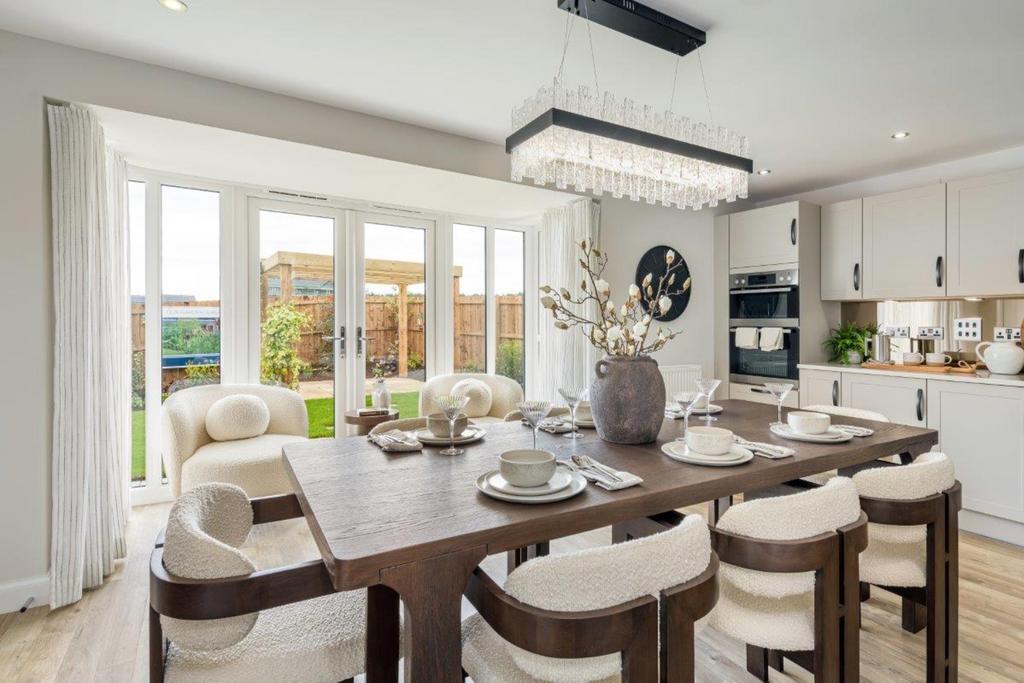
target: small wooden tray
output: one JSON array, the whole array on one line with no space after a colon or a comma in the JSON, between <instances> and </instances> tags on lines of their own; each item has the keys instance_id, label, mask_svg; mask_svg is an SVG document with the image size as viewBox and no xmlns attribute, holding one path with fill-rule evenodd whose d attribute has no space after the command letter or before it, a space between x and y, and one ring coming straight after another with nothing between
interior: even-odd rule
<instances>
[{"instance_id":1,"label":"small wooden tray","mask_svg":"<svg viewBox=\"0 0 1024 683\"><path fill-rule=\"evenodd\" d=\"M865 369L895 371L904 372L915 372L939 374L967 374L974 375L977 367L964 368L947 365L943 366L911 365L904 365L881 363L868 361L862 363L860 367Z\"/></svg>"}]
</instances>

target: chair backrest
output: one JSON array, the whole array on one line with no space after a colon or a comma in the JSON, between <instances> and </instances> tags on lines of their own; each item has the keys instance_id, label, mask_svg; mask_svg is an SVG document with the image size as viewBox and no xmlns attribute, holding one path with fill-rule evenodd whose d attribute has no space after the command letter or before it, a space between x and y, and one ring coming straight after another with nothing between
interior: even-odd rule
<instances>
[{"instance_id":1,"label":"chair backrest","mask_svg":"<svg viewBox=\"0 0 1024 683\"><path fill-rule=\"evenodd\" d=\"M847 407L826 405L813 405L800 408L804 411L826 413L831 415L883 422L891 422L885 415L874 411L863 409Z\"/></svg>"},{"instance_id":2,"label":"chair backrest","mask_svg":"<svg viewBox=\"0 0 1024 683\"><path fill-rule=\"evenodd\" d=\"M518 403L522 401L524 396L522 388L515 380L499 375L476 373L464 373L460 374L440 375L428 380L421 389L419 400L419 414L425 416L441 411L435 399L450 394L452 387L460 381L466 379L477 379L487 384L492 392L492 403L488 416L503 418L510 412L516 409Z\"/></svg>"},{"instance_id":3,"label":"chair backrest","mask_svg":"<svg viewBox=\"0 0 1024 683\"><path fill-rule=\"evenodd\" d=\"M863 470L853 475L853 481L859 494L867 497L897 500L912 500L939 494L954 485L955 473L952 461L946 454L939 452L927 452L915 459L913 463L897 467L885 467Z\"/></svg>"},{"instance_id":4,"label":"chair backrest","mask_svg":"<svg viewBox=\"0 0 1024 683\"><path fill-rule=\"evenodd\" d=\"M835 530L856 521L861 516L857 490L852 480L845 477L835 477L820 487L789 495L750 500L731 506L719 520L718 528L728 532L765 540L798 540Z\"/></svg>"},{"instance_id":5,"label":"chair backrest","mask_svg":"<svg viewBox=\"0 0 1024 683\"><path fill-rule=\"evenodd\" d=\"M162 455L166 472L174 495L180 495L180 471L183 464L200 447L212 441L205 427L206 414L213 403L227 396L239 394L256 395L265 402L270 412L270 421L266 433L308 437L308 418L305 403L297 392L281 387L252 384L211 384L184 389L169 396L161 406L162 424Z\"/></svg>"},{"instance_id":6,"label":"chair backrest","mask_svg":"<svg viewBox=\"0 0 1024 683\"><path fill-rule=\"evenodd\" d=\"M256 570L255 564L237 548L246 541L253 524L253 512L249 499L241 488L231 484L209 483L198 485L181 495L172 506L168 519L163 555L163 565L174 576L197 580L219 579L247 575ZM223 649L241 641L252 629L258 617L257 612L233 617L209 620L184 620L161 617L164 632L169 639L185 649L206 651Z\"/></svg>"},{"instance_id":7,"label":"chair backrest","mask_svg":"<svg viewBox=\"0 0 1024 683\"><path fill-rule=\"evenodd\" d=\"M370 430L369 434L376 434L398 429L404 431L419 429L426 427L427 421L425 417L417 417L415 418L408 418L386 421L375 426Z\"/></svg>"}]
</instances>

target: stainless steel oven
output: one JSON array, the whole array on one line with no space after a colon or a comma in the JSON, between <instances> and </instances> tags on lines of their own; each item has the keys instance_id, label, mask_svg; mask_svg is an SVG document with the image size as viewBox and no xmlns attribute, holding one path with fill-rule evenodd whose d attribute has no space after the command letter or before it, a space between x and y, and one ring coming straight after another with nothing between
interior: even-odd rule
<instances>
[{"instance_id":1,"label":"stainless steel oven","mask_svg":"<svg viewBox=\"0 0 1024 683\"><path fill-rule=\"evenodd\" d=\"M735 341L735 327L730 327L730 381L747 384L760 384L767 382L782 380L792 381L795 385L799 377L797 365L799 361L799 328L783 328L783 348L777 350L765 351L759 348L750 349L737 347Z\"/></svg>"},{"instance_id":2,"label":"stainless steel oven","mask_svg":"<svg viewBox=\"0 0 1024 683\"><path fill-rule=\"evenodd\" d=\"M794 269L730 275L730 327L760 327L764 326L794 328L799 328L799 290L798 271Z\"/></svg>"}]
</instances>

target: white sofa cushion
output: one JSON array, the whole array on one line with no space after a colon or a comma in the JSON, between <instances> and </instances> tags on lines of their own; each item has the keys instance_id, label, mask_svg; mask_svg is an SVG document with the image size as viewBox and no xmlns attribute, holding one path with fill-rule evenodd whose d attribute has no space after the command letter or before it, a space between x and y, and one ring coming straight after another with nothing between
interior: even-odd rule
<instances>
[{"instance_id":1,"label":"white sofa cushion","mask_svg":"<svg viewBox=\"0 0 1024 683\"><path fill-rule=\"evenodd\" d=\"M492 399L489 416L501 419L514 410L523 399L523 388L514 380L503 376L478 373L459 373L461 374L441 375L431 378L421 387L419 403L419 414L424 416L441 411L436 401L439 397L450 395L452 387L459 382L467 378L476 379L488 385L491 389Z\"/></svg>"},{"instance_id":2,"label":"white sofa cushion","mask_svg":"<svg viewBox=\"0 0 1024 683\"><path fill-rule=\"evenodd\" d=\"M306 441L301 437L283 434L265 434L249 439L208 443L202 446L181 466L181 489L188 490L205 482L221 482L233 484L242 488L249 497L255 497L291 493L293 489L284 468L282 450L285 444Z\"/></svg>"},{"instance_id":3,"label":"white sofa cushion","mask_svg":"<svg viewBox=\"0 0 1024 683\"><path fill-rule=\"evenodd\" d=\"M239 394L225 397L214 402L207 412L205 422L207 432L214 441L225 441L251 438L265 433L270 421L270 413L266 404L260 397L246 394Z\"/></svg>"},{"instance_id":4,"label":"white sofa cushion","mask_svg":"<svg viewBox=\"0 0 1024 683\"><path fill-rule=\"evenodd\" d=\"M493 398L491 389L485 382L472 378L467 378L456 383L451 390L451 395L457 397L466 396L469 400L463 412L470 418L475 418L486 416L490 412Z\"/></svg>"}]
</instances>

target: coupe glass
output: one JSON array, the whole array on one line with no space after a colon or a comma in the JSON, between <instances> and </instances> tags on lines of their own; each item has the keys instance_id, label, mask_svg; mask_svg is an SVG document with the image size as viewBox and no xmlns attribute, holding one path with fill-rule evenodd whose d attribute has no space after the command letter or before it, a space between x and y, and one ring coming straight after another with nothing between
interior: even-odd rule
<instances>
[{"instance_id":1,"label":"coupe glass","mask_svg":"<svg viewBox=\"0 0 1024 683\"><path fill-rule=\"evenodd\" d=\"M537 450L537 440L538 430L541 423L549 414L552 406L550 402L532 400L520 402L517 406L523 416L531 426L533 430L533 449Z\"/></svg>"},{"instance_id":2,"label":"coupe glass","mask_svg":"<svg viewBox=\"0 0 1024 683\"><path fill-rule=\"evenodd\" d=\"M460 455L464 453L464 449L455 447L454 438L454 428L456 420L467 405L469 401L469 396L449 396L438 397L437 403L443 413L448 420L449 424L450 446L439 453L443 455Z\"/></svg>"},{"instance_id":3,"label":"coupe glass","mask_svg":"<svg viewBox=\"0 0 1024 683\"><path fill-rule=\"evenodd\" d=\"M564 387L558 389L559 393L565 401L570 411L571 419L571 431L563 435L565 438L576 439L581 438L584 436L577 431L576 420L576 413L581 402L586 397L587 387L583 385L571 385Z\"/></svg>"},{"instance_id":4,"label":"coupe glass","mask_svg":"<svg viewBox=\"0 0 1024 683\"><path fill-rule=\"evenodd\" d=\"M713 422L717 421L717 418L711 415L711 406L714 392L722 382L718 379L704 379L696 381L696 385L699 390L707 399L707 406L704 415L700 418L708 425Z\"/></svg>"},{"instance_id":5,"label":"coupe glass","mask_svg":"<svg viewBox=\"0 0 1024 683\"><path fill-rule=\"evenodd\" d=\"M688 419L695 405L699 404L702 398L704 398L704 394L700 392L678 392L673 397L683 414L683 434L675 439L677 441L685 441L685 435L688 428Z\"/></svg>"},{"instance_id":6,"label":"coupe glass","mask_svg":"<svg viewBox=\"0 0 1024 683\"><path fill-rule=\"evenodd\" d=\"M792 383L765 383L764 388L777 400L777 421L771 425L783 425L782 416L782 411L783 403L785 399L794 386Z\"/></svg>"}]
</instances>

